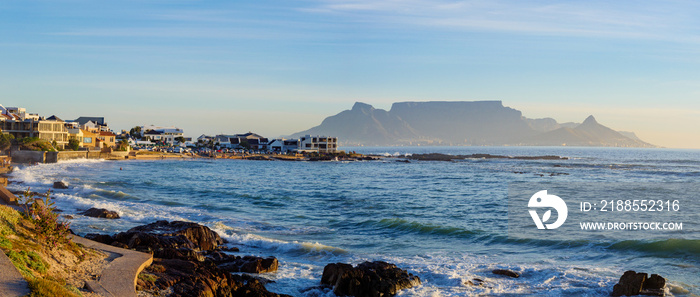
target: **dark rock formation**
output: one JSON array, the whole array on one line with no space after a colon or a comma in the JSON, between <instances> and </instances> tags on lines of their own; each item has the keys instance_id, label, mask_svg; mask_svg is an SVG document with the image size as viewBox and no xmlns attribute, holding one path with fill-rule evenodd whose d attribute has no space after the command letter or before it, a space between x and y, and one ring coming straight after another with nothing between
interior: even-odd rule
<instances>
[{"instance_id":1,"label":"dark rock formation","mask_svg":"<svg viewBox=\"0 0 700 297\"><path fill-rule=\"evenodd\" d=\"M91 208L81 213L82 215L92 217L99 218L116 219L120 218L119 214L117 212L99 208Z\"/></svg>"},{"instance_id":2,"label":"dark rock formation","mask_svg":"<svg viewBox=\"0 0 700 297\"><path fill-rule=\"evenodd\" d=\"M231 272L263 273L268 272L272 272L277 271L279 265L278 260L274 257L263 258L255 256L246 256L242 257L238 256L240 257L235 257L235 259L231 261L227 261L218 267L222 269Z\"/></svg>"},{"instance_id":3,"label":"dark rock formation","mask_svg":"<svg viewBox=\"0 0 700 297\"><path fill-rule=\"evenodd\" d=\"M495 269L497 270L493 270L492 273L498 275L502 275L514 278L519 278L520 276L520 274L516 272L510 270L502 269Z\"/></svg>"},{"instance_id":4,"label":"dark rock formation","mask_svg":"<svg viewBox=\"0 0 700 297\"><path fill-rule=\"evenodd\" d=\"M65 182L61 181L57 181L53 183L53 188L58 189L68 189L68 185Z\"/></svg>"},{"instance_id":5,"label":"dark rock formation","mask_svg":"<svg viewBox=\"0 0 700 297\"><path fill-rule=\"evenodd\" d=\"M325 266L321 281L321 285L329 285L334 287L333 292L338 296L372 297L389 296L395 295L399 290L420 285L422 281L416 276L410 274L405 270L399 269L396 265L380 261L362 263L353 268L351 265L342 263L333 263Z\"/></svg>"},{"instance_id":6,"label":"dark rock formation","mask_svg":"<svg viewBox=\"0 0 700 297\"><path fill-rule=\"evenodd\" d=\"M647 273L639 273L630 270L625 272L621 277L619 281L613 288L612 296L633 296L637 295L654 296L664 296L665 294L664 289L666 281L664 278L654 273L650 278Z\"/></svg>"},{"instance_id":7,"label":"dark rock formation","mask_svg":"<svg viewBox=\"0 0 700 297\"><path fill-rule=\"evenodd\" d=\"M270 292L256 279L250 277L235 275L205 263L195 262L178 259L154 259L153 264L145 270L155 278L138 278L137 289L150 292L168 289L172 289L172 294L168 295L173 297L198 296L229 297L274 297L287 296Z\"/></svg>"},{"instance_id":8,"label":"dark rock formation","mask_svg":"<svg viewBox=\"0 0 700 297\"><path fill-rule=\"evenodd\" d=\"M267 291L259 279L250 276L232 275L231 271L253 273L272 272L277 270L279 263L275 257L264 258L252 256L243 257L230 255L222 251L221 246L224 242L218 234L207 227L195 223L176 221L172 222L158 221L147 225L139 226L113 236L94 234L87 234L86 238L124 248L154 253L154 263L144 272L151 277L140 277L136 288L158 295L167 290L172 290L172 296L257 297L275 297L284 296ZM239 250L235 248L229 250Z\"/></svg>"}]
</instances>

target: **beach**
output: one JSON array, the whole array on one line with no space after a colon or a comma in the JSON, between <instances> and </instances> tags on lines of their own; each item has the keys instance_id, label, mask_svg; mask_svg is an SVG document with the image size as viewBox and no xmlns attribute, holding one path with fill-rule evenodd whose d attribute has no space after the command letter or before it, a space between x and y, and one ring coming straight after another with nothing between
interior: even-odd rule
<instances>
[{"instance_id":1,"label":"beach","mask_svg":"<svg viewBox=\"0 0 700 297\"><path fill-rule=\"evenodd\" d=\"M331 296L317 288L325 264L339 262L357 264L366 261L383 260L397 265L420 277L424 284L401 292L401 296L525 295L552 296L569 295L608 296L622 273L630 269L664 275L669 281L669 293L678 296L692 296L698 285L698 234L691 228L686 234L665 240L621 240L599 239L547 241L510 239L508 235L508 183L519 182L692 182L699 171L700 159L695 151L686 151L555 148L454 148L352 148L358 152L387 156L381 160L357 162L262 162L250 160L202 159L139 160L132 162L77 160L33 166L19 166L11 176L10 189L31 188L40 192L51 187L54 181L65 181L70 189L55 191L57 205L67 214L74 215L73 226L77 234L99 233L112 235L157 220L180 220L196 222L208 226L229 241L228 245L260 257L276 256L280 263L278 271L260 275L275 282L266 286L270 291L295 296ZM568 160L474 159L451 161L421 161L399 162L405 154L428 152L469 155L479 153L514 156L567 156ZM116 210L122 218L118 220L95 219L74 214L91 207ZM511 269L521 274L521 278L513 279L492 274L493 269ZM467 285L475 279L485 280L486 286Z\"/></svg>"}]
</instances>

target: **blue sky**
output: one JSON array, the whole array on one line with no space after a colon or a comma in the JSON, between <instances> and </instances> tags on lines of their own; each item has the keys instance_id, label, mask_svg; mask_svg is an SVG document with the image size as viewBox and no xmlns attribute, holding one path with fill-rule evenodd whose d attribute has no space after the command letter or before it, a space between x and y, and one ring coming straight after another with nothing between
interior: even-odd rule
<instances>
[{"instance_id":1,"label":"blue sky","mask_svg":"<svg viewBox=\"0 0 700 297\"><path fill-rule=\"evenodd\" d=\"M146 124L180 126L190 135L255 131L271 137L297 132L319 124L323 118L349 108L358 100L387 110L394 101L500 100L531 118L552 117L561 122L580 122L591 113L602 123L618 130L634 131L645 141L664 146L700 148L700 17L700 4L693 1L423 1L376 0L262 1L6 1L0 2L0 105L25 107L34 112L71 119L80 116L104 116L115 130Z\"/></svg>"}]
</instances>

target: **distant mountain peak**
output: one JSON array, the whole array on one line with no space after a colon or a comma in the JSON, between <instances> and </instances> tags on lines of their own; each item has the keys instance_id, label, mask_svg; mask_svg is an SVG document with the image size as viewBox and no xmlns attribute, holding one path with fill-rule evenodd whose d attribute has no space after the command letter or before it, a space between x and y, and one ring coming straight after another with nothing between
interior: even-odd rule
<instances>
[{"instance_id":1,"label":"distant mountain peak","mask_svg":"<svg viewBox=\"0 0 700 297\"><path fill-rule=\"evenodd\" d=\"M593 115L589 115L584 121L581 125L587 125L594 124L598 124L598 123Z\"/></svg>"},{"instance_id":2,"label":"distant mountain peak","mask_svg":"<svg viewBox=\"0 0 700 297\"><path fill-rule=\"evenodd\" d=\"M356 111L359 110L370 110L374 109L373 106L362 102L355 102L355 103L352 108L352 110Z\"/></svg>"}]
</instances>

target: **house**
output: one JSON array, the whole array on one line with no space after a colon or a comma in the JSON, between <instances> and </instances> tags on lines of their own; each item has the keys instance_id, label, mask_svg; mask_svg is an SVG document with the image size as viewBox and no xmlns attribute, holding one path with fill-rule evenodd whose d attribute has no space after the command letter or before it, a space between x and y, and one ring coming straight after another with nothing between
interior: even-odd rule
<instances>
[{"instance_id":1,"label":"house","mask_svg":"<svg viewBox=\"0 0 700 297\"><path fill-rule=\"evenodd\" d=\"M267 147L269 151L274 152L287 153L297 151L299 147L299 139L274 139L268 143Z\"/></svg>"},{"instance_id":2,"label":"house","mask_svg":"<svg viewBox=\"0 0 700 297\"><path fill-rule=\"evenodd\" d=\"M219 143L219 147L233 148L240 149L244 148L248 148L258 150L263 150L267 149L268 139L256 133L249 132L244 134L226 135L217 135L215 138L215 142Z\"/></svg>"},{"instance_id":3,"label":"house","mask_svg":"<svg viewBox=\"0 0 700 297\"><path fill-rule=\"evenodd\" d=\"M298 151L307 151L323 153L332 153L337 151L337 137L317 136L306 135L299 138L299 146Z\"/></svg>"},{"instance_id":4,"label":"house","mask_svg":"<svg viewBox=\"0 0 700 297\"><path fill-rule=\"evenodd\" d=\"M72 122L76 123L80 125L81 129L86 130L93 132L106 131L111 131L111 130L105 121L105 117L88 117L82 116L72 121Z\"/></svg>"},{"instance_id":5,"label":"house","mask_svg":"<svg viewBox=\"0 0 700 297\"><path fill-rule=\"evenodd\" d=\"M88 149L97 147L98 137L97 139L97 134L89 131L78 128L73 128L71 127L67 129L69 134L69 140L74 139L78 140L80 148L88 148Z\"/></svg>"},{"instance_id":6,"label":"house","mask_svg":"<svg viewBox=\"0 0 700 297\"><path fill-rule=\"evenodd\" d=\"M25 116L13 113L10 119L3 117L3 121L0 124L0 129L5 133L7 133L13 136L17 139L30 137L34 137L48 141L50 143L56 142L57 147L63 149L67 144L69 138L65 124L60 118L53 116L48 119L39 118L38 120L33 117L26 117L27 113L23 109L15 108L16 109L8 108L5 110L11 110L15 112L21 113Z\"/></svg>"},{"instance_id":7,"label":"house","mask_svg":"<svg viewBox=\"0 0 700 297\"><path fill-rule=\"evenodd\" d=\"M116 136L114 133L107 131L99 131L96 136L99 141L100 146L98 147L103 147L103 148L107 147L112 148L116 146Z\"/></svg>"},{"instance_id":8,"label":"house","mask_svg":"<svg viewBox=\"0 0 700 297\"><path fill-rule=\"evenodd\" d=\"M141 130L143 134L144 138L146 138L156 142L162 142L169 145L174 145L179 137L183 137L184 133L185 132L181 129L173 126L169 127L164 127L151 125L149 126L141 126Z\"/></svg>"}]
</instances>

